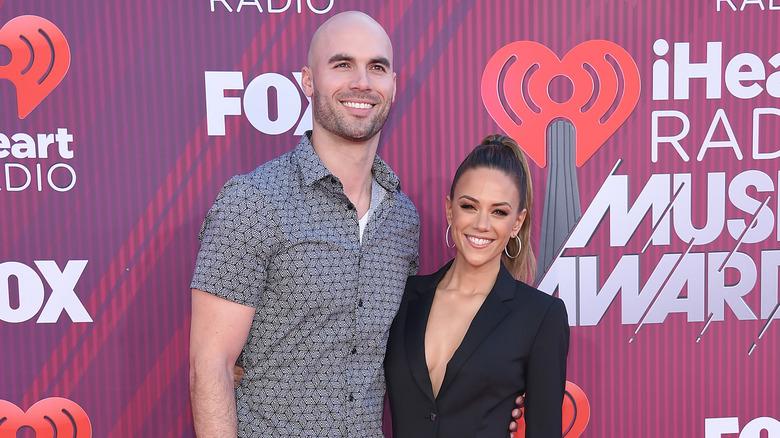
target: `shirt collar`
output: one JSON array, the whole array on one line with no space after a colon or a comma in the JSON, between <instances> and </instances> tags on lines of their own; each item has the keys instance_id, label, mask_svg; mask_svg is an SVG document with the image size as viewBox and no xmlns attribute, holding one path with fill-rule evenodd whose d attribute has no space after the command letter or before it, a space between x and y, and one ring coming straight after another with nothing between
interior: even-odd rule
<instances>
[{"instance_id":1,"label":"shirt collar","mask_svg":"<svg viewBox=\"0 0 780 438\"><path fill-rule=\"evenodd\" d=\"M326 167L315 151L310 140L311 131L307 131L300 139L294 151L294 156L296 160L304 182L308 187L315 182L332 175L332 174ZM390 192L394 192L400 189L400 181L395 173L379 156L375 155L372 167L373 178L386 190Z\"/></svg>"}]
</instances>

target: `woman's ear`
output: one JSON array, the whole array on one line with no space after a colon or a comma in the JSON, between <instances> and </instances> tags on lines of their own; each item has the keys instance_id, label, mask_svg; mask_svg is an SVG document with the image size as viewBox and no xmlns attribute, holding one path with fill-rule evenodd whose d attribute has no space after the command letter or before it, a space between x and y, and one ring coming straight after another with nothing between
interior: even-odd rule
<instances>
[{"instance_id":1,"label":"woman's ear","mask_svg":"<svg viewBox=\"0 0 780 438\"><path fill-rule=\"evenodd\" d=\"M517 236L526 218L527 214L527 210L523 209L518 216L517 219L515 226L513 228L513 234Z\"/></svg>"},{"instance_id":2,"label":"woman's ear","mask_svg":"<svg viewBox=\"0 0 780 438\"><path fill-rule=\"evenodd\" d=\"M446 217L448 225L451 225L452 219L452 202L449 196L448 195L445 199L445 207Z\"/></svg>"}]
</instances>

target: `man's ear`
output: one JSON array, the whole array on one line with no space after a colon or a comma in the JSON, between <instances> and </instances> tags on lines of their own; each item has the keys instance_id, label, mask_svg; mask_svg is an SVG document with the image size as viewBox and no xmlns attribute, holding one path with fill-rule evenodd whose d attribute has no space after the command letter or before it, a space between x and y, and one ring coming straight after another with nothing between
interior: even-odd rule
<instances>
[{"instance_id":1,"label":"man's ear","mask_svg":"<svg viewBox=\"0 0 780 438\"><path fill-rule=\"evenodd\" d=\"M396 96L397 87L396 86L396 78L397 76L395 72L393 72L393 93L391 102L394 103Z\"/></svg>"},{"instance_id":2,"label":"man's ear","mask_svg":"<svg viewBox=\"0 0 780 438\"><path fill-rule=\"evenodd\" d=\"M313 83L313 77L312 72L310 67L304 66L301 71L302 75L301 84L302 89L307 97L312 97L314 88Z\"/></svg>"}]
</instances>

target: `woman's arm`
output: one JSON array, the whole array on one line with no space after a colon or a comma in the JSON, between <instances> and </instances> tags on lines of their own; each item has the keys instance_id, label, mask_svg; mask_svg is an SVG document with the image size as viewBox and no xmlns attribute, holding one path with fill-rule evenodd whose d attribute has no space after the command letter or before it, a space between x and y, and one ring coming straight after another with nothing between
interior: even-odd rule
<instances>
[{"instance_id":1,"label":"woman's arm","mask_svg":"<svg viewBox=\"0 0 780 438\"><path fill-rule=\"evenodd\" d=\"M556 298L546 312L536 336L530 354L528 363L525 407L526 429L526 438L546 438L561 437L562 431L562 404L566 381L566 370L569 341L569 331L568 318L565 306L562 300Z\"/></svg>"}]
</instances>

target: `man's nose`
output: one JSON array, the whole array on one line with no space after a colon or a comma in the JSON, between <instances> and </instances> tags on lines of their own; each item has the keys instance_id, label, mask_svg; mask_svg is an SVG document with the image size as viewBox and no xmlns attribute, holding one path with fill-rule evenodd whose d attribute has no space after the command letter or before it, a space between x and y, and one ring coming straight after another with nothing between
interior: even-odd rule
<instances>
[{"instance_id":1,"label":"man's nose","mask_svg":"<svg viewBox=\"0 0 780 438\"><path fill-rule=\"evenodd\" d=\"M364 91L371 89L371 82L367 70L362 68L356 70L351 80L350 87Z\"/></svg>"}]
</instances>

